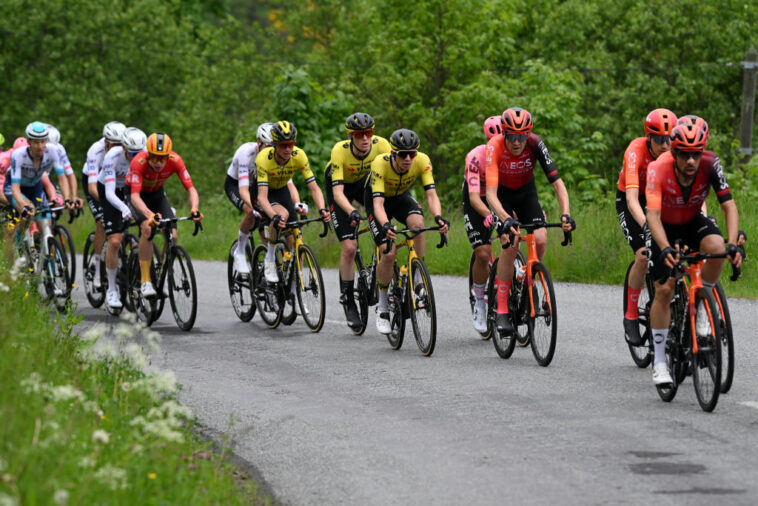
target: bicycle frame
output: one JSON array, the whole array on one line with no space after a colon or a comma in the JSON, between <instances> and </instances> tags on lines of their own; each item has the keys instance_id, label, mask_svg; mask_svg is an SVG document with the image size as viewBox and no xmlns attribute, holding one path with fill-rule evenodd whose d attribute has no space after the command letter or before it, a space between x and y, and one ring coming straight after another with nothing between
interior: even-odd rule
<instances>
[{"instance_id":1,"label":"bicycle frame","mask_svg":"<svg viewBox=\"0 0 758 506\"><path fill-rule=\"evenodd\" d=\"M294 242L292 250L287 249L286 245L283 253L286 261L291 261L291 256L294 251L295 257L295 268L298 273L302 272L302 267L300 263L300 248L305 244L303 240L301 226L318 221L322 221L324 225L324 231L318 236L324 238L328 232L328 224L320 218L316 218L287 222L285 228L281 230L277 229L277 236L273 242L276 243L284 243L282 236L292 235L294 238ZM285 288L290 288L293 275L291 272L287 279L284 280ZM305 291L305 287L303 284L302 276L298 274L298 279L301 291ZM290 258L286 258L289 254ZM285 272L285 276L288 274Z\"/></svg>"},{"instance_id":2,"label":"bicycle frame","mask_svg":"<svg viewBox=\"0 0 758 506\"><path fill-rule=\"evenodd\" d=\"M154 228L148 240L152 242L154 236L159 230L164 238L164 250L162 256L158 264L158 280L156 286L156 290L159 298L166 299L163 290L168 272L168 267L175 256L171 247L175 245L173 238L172 228L170 224L175 222L192 220L192 217L181 217L179 218L171 218L161 219L158 227ZM196 236L199 231L202 230L202 224L199 222L195 222L195 228L192 235Z\"/></svg>"},{"instance_id":3,"label":"bicycle frame","mask_svg":"<svg viewBox=\"0 0 758 506\"><path fill-rule=\"evenodd\" d=\"M404 235L406 239L395 243L396 251L404 247L408 247L408 255L406 263L400 266L400 270L401 274L400 287L404 288L409 279L414 280L412 271L413 259L419 258L415 250L414 243L414 237L421 233L426 231L439 230L440 226L417 228L407 228L403 230L396 231L395 233ZM441 239L437 247L442 248L447 242L447 238L445 234L441 234ZM388 241L383 253L388 253L392 248L392 241ZM415 302L415 298L411 296L412 310L416 309ZM403 290L403 304L405 301L405 290ZM379 247L377 247L377 253L379 253Z\"/></svg>"}]
</instances>

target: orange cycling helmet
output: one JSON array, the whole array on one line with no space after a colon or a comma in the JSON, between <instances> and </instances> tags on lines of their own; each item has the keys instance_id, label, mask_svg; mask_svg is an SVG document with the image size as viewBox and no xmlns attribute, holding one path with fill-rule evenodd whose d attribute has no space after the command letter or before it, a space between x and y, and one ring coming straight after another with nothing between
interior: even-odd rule
<instances>
[{"instance_id":1,"label":"orange cycling helmet","mask_svg":"<svg viewBox=\"0 0 758 506\"><path fill-rule=\"evenodd\" d=\"M649 134L664 136L670 135L673 128L676 125L677 119L676 115L670 110L663 108L652 110L646 117L644 125L644 130L646 135L651 135Z\"/></svg>"},{"instance_id":2,"label":"orange cycling helmet","mask_svg":"<svg viewBox=\"0 0 758 506\"><path fill-rule=\"evenodd\" d=\"M702 118L698 116L694 115L686 115L677 119L676 125L687 124L693 124L698 126L703 129L707 140L709 137L709 130L707 122Z\"/></svg>"},{"instance_id":3,"label":"orange cycling helmet","mask_svg":"<svg viewBox=\"0 0 758 506\"><path fill-rule=\"evenodd\" d=\"M704 130L699 126L694 124L681 124L675 126L672 130L670 136L673 150L687 151L692 152L701 152L706 148L707 140Z\"/></svg>"},{"instance_id":4,"label":"orange cycling helmet","mask_svg":"<svg viewBox=\"0 0 758 506\"><path fill-rule=\"evenodd\" d=\"M503 133L524 134L529 134L532 129L532 115L527 111L519 107L514 107L504 111L501 117L501 121Z\"/></svg>"},{"instance_id":5,"label":"orange cycling helmet","mask_svg":"<svg viewBox=\"0 0 758 506\"><path fill-rule=\"evenodd\" d=\"M167 134L161 133L152 133L147 139L146 147L149 154L160 156L168 156L172 151L172 143L171 139Z\"/></svg>"}]
</instances>

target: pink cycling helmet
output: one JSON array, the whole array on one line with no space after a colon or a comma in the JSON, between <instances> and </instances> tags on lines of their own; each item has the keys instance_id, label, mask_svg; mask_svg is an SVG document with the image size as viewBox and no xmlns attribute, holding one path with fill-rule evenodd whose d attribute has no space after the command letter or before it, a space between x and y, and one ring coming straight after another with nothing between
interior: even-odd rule
<instances>
[{"instance_id":1,"label":"pink cycling helmet","mask_svg":"<svg viewBox=\"0 0 758 506\"><path fill-rule=\"evenodd\" d=\"M28 140L24 137L20 137L16 138L13 144L13 148L14 150L20 147L28 147L29 145Z\"/></svg>"},{"instance_id":2,"label":"pink cycling helmet","mask_svg":"<svg viewBox=\"0 0 758 506\"><path fill-rule=\"evenodd\" d=\"M500 116L491 116L485 120L483 127L485 135L488 141L494 136L502 133L501 126L501 120Z\"/></svg>"}]
</instances>

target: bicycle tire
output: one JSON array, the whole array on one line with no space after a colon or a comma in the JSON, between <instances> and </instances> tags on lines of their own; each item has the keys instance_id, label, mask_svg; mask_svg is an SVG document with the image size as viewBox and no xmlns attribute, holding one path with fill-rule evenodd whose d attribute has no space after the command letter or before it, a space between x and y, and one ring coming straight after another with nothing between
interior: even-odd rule
<instances>
[{"instance_id":1,"label":"bicycle tire","mask_svg":"<svg viewBox=\"0 0 758 506\"><path fill-rule=\"evenodd\" d=\"M70 283L70 288L73 288L75 283L76 267L76 255L74 242L69 231L64 225L56 224L53 229L53 234L65 250L67 255L68 265L68 275Z\"/></svg>"},{"instance_id":2,"label":"bicycle tire","mask_svg":"<svg viewBox=\"0 0 758 506\"><path fill-rule=\"evenodd\" d=\"M407 302L415 338L419 349L423 356L430 357L435 350L437 325L435 300L431 278L428 269L421 258L416 257L412 259L410 267L411 279L417 279L417 271L420 278L420 283L410 282L406 285L409 292Z\"/></svg>"},{"instance_id":3,"label":"bicycle tire","mask_svg":"<svg viewBox=\"0 0 758 506\"><path fill-rule=\"evenodd\" d=\"M551 362L554 356L557 339L557 304L552 279L545 265L538 262L532 265L533 295L533 300L535 316L529 319L531 344L533 355L540 366L547 367Z\"/></svg>"},{"instance_id":4,"label":"bicycle tire","mask_svg":"<svg viewBox=\"0 0 758 506\"><path fill-rule=\"evenodd\" d=\"M356 254L356 259L354 259L357 282L354 287L353 294L354 301L358 310L360 321L360 326L356 327L352 327L348 326L353 334L359 336L363 334L367 328L368 316L368 289L369 291L365 278L361 275L362 271L361 266ZM343 304L343 311L347 322L347 306ZM338 272L339 287L341 287L342 279Z\"/></svg>"},{"instance_id":5,"label":"bicycle tire","mask_svg":"<svg viewBox=\"0 0 758 506\"><path fill-rule=\"evenodd\" d=\"M54 236L50 236L47 241L48 245L48 253L43 260L40 274L43 280L42 284L45 290L44 300L48 302L52 302L59 312L65 311L69 299L71 287L68 275L68 263L65 250L58 240ZM60 294L55 294L56 289Z\"/></svg>"},{"instance_id":6,"label":"bicycle tire","mask_svg":"<svg viewBox=\"0 0 758 506\"><path fill-rule=\"evenodd\" d=\"M720 312L721 342L721 360L722 364L721 393L724 394L730 390L733 380L735 361L734 345L732 323L726 295L719 281L714 285L713 292L714 298Z\"/></svg>"},{"instance_id":7,"label":"bicycle tire","mask_svg":"<svg viewBox=\"0 0 758 506\"><path fill-rule=\"evenodd\" d=\"M318 262L314 253L308 245L302 245L298 248L299 264L299 270L296 270L297 297L303 320L312 332L319 332L323 326L325 319L325 296L323 278Z\"/></svg>"},{"instance_id":8,"label":"bicycle tire","mask_svg":"<svg viewBox=\"0 0 758 506\"><path fill-rule=\"evenodd\" d=\"M141 270L139 259L139 254L137 249L133 249L130 253L127 259L127 288L127 296L138 320L149 327L157 318L157 304L156 299L148 299L141 296ZM155 272L151 272L151 276L154 276Z\"/></svg>"},{"instance_id":9,"label":"bicycle tire","mask_svg":"<svg viewBox=\"0 0 758 506\"><path fill-rule=\"evenodd\" d=\"M196 278L190 257L186 250L180 245L172 245L171 250L171 260L168 266L167 279L170 303L173 315L177 325L181 330L188 331L193 328L197 314L197 291Z\"/></svg>"},{"instance_id":10,"label":"bicycle tire","mask_svg":"<svg viewBox=\"0 0 758 506\"><path fill-rule=\"evenodd\" d=\"M297 298L297 294L292 291L298 281L294 277L294 267L291 261L287 260L284 254L285 248L284 244L280 243L276 245L275 253L277 269L281 272L283 301L281 324L287 326L291 325L296 321L297 317L296 305L298 304Z\"/></svg>"},{"instance_id":11,"label":"bicycle tire","mask_svg":"<svg viewBox=\"0 0 758 506\"><path fill-rule=\"evenodd\" d=\"M476 255L474 251L472 251L469 262L468 277L468 294L471 312L473 318L473 312L476 300L476 296L474 291L473 270L474 262L475 264ZM483 341L489 340L492 336L492 330L489 325L485 332L478 332L478 333ZM489 275L485 284L485 299L487 298L489 282Z\"/></svg>"},{"instance_id":12,"label":"bicycle tire","mask_svg":"<svg viewBox=\"0 0 758 506\"><path fill-rule=\"evenodd\" d=\"M671 402L677 394L678 387L686 376L687 362L683 352L684 344L681 340L681 336L686 335L686 317L687 295L684 282L680 281L676 284L672 301L670 305L671 316L668 336L665 349L667 365L672 379L672 384L656 385L656 389L661 399L665 402Z\"/></svg>"},{"instance_id":13,"label":"bicycle tire","mask_svg":"<svg viewBox=\"0 0 758 506\"><path fill-rule=\"evenodd\" d=\"M94 241L95 233L91 232L88 236L85 243L82 262L83 282L83 286L87 300L93 308L97 308L101 307L105 300L105 286L104 266L101 265L100 274L100 289L94 287L95 266L90 264L92 259L94 247Z\"/></svg>"},{"instance_id":14,"label":"bicycle tire","mask_svg":"<svg viewBox=\"0 0 758 506\"><path fill-rule=\"evenodd\" d=\"M227 265L227 275L229 294L232 307L236 315L241 321L246 322L250 321L254 315L256 310L252 280L252 270L249 275L239 274L234 268L234 252L239 244L237 239L232 244L229 251ZM250 243L248 241L245 250L249 269L252 262L252 249Z\"/></svg>"},{"instance_id":15,"label":"bicycle tire","mask_svg":"<svg viewBox=\"0 0 758 506\"><path fill-rule=\"evenodd\" d=\"M638 300L638 320L641 335L644 343L639 346L635 346L625 341L627 345L633 361L639 368L647 368L653 360L653 349L650 324L649 323L649 314L653 296L653 288L651 280L646 275L644 285ZM635 262L631 261L626 271L623 290L623 310L625 315L628 307L628 281L631 270Z\"/></svg>"},{"instance_id":16,"label":"bicycle tire","mask_svg":"<svg viewBox=\"0 0 758 506\"><path fill-rule=\"evenodd\" d=\"M388 287L388 309L390 316L390 333L386 335L392 350L399 350L402 346L404 338L405 326L405 317L403 313L403 288L400 281L401 279L396 262L393 268L393 276Z\"/></svg>"},{"instance_id":17,"label":"bicycle tire","mask_svg":"<svg viewBox=\"0 0 758 506\"><path fill-rule=\"evenodd\" d=\"M261 244L255 248L253 256L253 284L257 309L260 316L266 326L270 328L275 328L280 324L283 311L283 301L280 301L278 295L279 287L273 285L266 281L265 274L265 258L267 250L267 245Z\"/></svg>"},{"instance_id":18,"label":"bicycle tire","mask_svg":"<svg viewBox=\"0 0 758 506\"><path fill-rule=\"evenodd\" d=\"M717 403L721 389L722 364L721 359L721 328L719 324L718 309L711 291L701 287L695 294L695 309L699 308L701 303L706 313L709 330L707 335L700 335L700 332L690 332L690 336L696 336L699 352L691 354L691 359L693 382L698 402L703 410L707 412L712 412Z\"/></svg>"},{"instance_id":19,"label":"bicycle tire","mask_svg":"<svg viewBox=\"0 0 758 506\"><path fill-rule=\"evenodd\" d=\"M493 264L489 276L487 298L488 296L488 327L492 335L493 344L499 357L503 359L510 358L515 348L516 343L516 339L513 334L504 336L500 335L496 327L497 311L498 307L496 287L496 274L499 261L499 257L494 259Z\"/></svg>"},{"instance_id":20,"label":"bicycle tire","mask_svg":"<svg viewBox=\"0 0 758 506\"><path fill-rule=\"evenodd\" d=\"M527 347L530 343L530 335L528 329L528 320L529 316L528 307L528 300L520 295L514 302L513 307L509 306L516 342L520 347ZM525 269L527 265L526 258L522 251L519 249L514 260L514 274L512 278L512 282L510 294L514 294L514 292L523 291L523 281L518 281L516 277L516 269L522 267ZM509 294L509 304L511 302Z\"/></svg>"}]
</instances>

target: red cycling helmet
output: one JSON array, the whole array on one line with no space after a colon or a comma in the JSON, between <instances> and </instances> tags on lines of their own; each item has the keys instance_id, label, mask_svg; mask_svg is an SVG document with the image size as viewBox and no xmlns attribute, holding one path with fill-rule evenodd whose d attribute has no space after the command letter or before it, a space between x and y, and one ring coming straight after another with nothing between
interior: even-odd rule
<instances>
[{"instance_id":1,"label":"red cycling helmet","mask_svg":"<svg viewBox=\"0 0 758 506\"><path fill-rule=\"evenodd\" d=\"M694 115L686 115L679 118L676 123L677 125L684 124L693 124L699 126L704 132L707 140L709 137L709 130L707 122L702 118L698 116Z\"/></svg>"},{"instance_id":2,"label":"red cycling helmet","mask_svg":"<svg viewBox=\"0 0 758 506\"><path fill-rule=\"evenodd\" d=\"M704 130L699 126L694 124L681 124L675 126L671 132L670 137L673 150L687 151L692 152L701 152L706 148L707 140Z\"/></svg>"},{"instance_id":3,"label":"red cycling helmet","mask_svg":"<svg viewBox=\"0 0 758 506\"><path fill-rule=\"evenodd\" d=\"M501 117L501 122L503 133L524 134L529 134L532 129L532 115L527 111L519 107L514 107L504 111Z\"/></svg>"},{"instance_id":4,"label":"red cycling helmet","mask_svg":"<svg viewBox=\"0 0 758 506\"><path fill-rule=\"evenodd\" d=\"M644 125L644 130L646 135L670 135L673 128L676 125L677 119L676 115L672 111L662 108L651 111L647 116Z\"/></svg>"},{"instance_id":5,"label":"red cycling helmet","mask_svg":"<svg viewBox=\"0 0 758 506\"><path fill-rule=\"evenodd\" d=\"M501 126L501 118L498 116L491 116L484 121L483 127L485 135L488 141L494 136L502 133Z\"/></svg>"}]
</instances>

